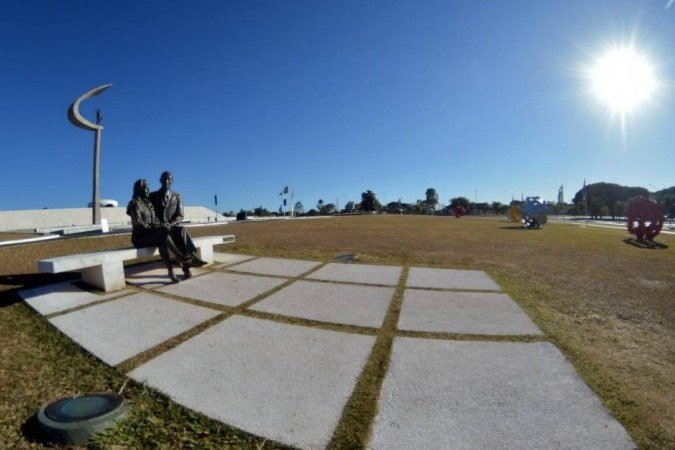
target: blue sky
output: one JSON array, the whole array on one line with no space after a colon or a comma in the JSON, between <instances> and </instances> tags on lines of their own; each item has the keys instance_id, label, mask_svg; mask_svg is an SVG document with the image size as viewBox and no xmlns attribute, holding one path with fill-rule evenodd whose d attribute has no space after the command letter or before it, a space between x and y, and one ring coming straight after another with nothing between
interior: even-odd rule
<instances>
[{"instance_id":1,"label":"blue sky","mask_svg":"<svg viewBox=\"0 0 675 450\"><path fill-rule=\"evenodd\" d=\"M97 106L104 111L100 196L128 202L135 179L147 178L155 189L162 170L171 170L187 205L213 206L213 195L218 194L220 211L263 206L276 211L282 186L289 185L308 210L321 198L326 202L360 201L360 193L371 188L381 201L413 202L434 186L444 203L459 195L482 201L510 201L513 196L540 195L553 201L561 184L568 202L584 182L604 181L660 189L675 184L675 9L667 0L519 1L181 1L134 2L72 1L7 1L0 10L0 159L2 166L0 210L81 207L91 200L93 134L70 125L65 110L75 98L98 85L114 83L108 91L84 103L80 111L92 120ZM588 91L589 83L581 74L609 46L630 40L653 61L661 87L648 104L628 117L625 138L618 123Z\"/></svg>"}]
</instances>

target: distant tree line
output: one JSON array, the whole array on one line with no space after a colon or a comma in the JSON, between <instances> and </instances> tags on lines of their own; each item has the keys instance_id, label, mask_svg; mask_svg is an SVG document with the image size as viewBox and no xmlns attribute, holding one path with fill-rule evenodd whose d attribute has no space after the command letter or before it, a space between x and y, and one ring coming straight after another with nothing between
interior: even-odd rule
<instances>
[{"instance_id":1,"label":"distant tree line","mask_svg":"<svg viewBox=\"0 0 675 450\"><path fill-rule=\"evenodd\" d=\"M471 202L467 197L452 197L447 206L440 204L438 194L435 188L431 187L425 191L423 199L419 199L414 203L406 203L399 200L382 205L372 190L362 191L360 202L348 201L341 210L335 203L327 203L322 199L318 199L315 207L306 211L302 202L298 201L293 206L293 211L296 216L306 216L348 214L377 214L381 213L396 214L452 215L455 206L463 206L469 215L505 215L509 206L521 204L521 201L513 200L507 205L497 201L491 202ZM571 204L566 203L546 202L550 214L589 215L593 218L622 218L626 215L628 206L633 199L639 196L650 196L656 199L664 208L669 217L675 216L675 186L652 193L641 187L629 187L611 183L600 182L587 185L576 193ZM237 218L244 218L248 216L262 217L282 215L282 211L270 211L260 206L249 211L242 210L237 214ZM230 211L224 215L235 216L234 212Z\"/></svg>"},{"instance_id":2,"label":"distant tree line","mask_svg":"<svg viewBox=\"0 0 675 450\"><path fill-rule=\"evenodd\" d=\"M575 193L572 205L568 205L569 212L575 214L585 214L595 218L622 218L626 216L629 204L637 197L651 197L664 207L665 213L671 217L675 214L675 186L652 193L645 188L624 186L612 183L600 182L587 185Z\"/></svg>"}]
</instances>

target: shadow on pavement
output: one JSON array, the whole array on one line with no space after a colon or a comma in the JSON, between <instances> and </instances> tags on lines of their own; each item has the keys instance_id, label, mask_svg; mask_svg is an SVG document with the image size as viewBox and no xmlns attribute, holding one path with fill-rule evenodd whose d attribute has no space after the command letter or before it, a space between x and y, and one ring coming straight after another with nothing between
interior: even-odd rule
<instances>
[{"instance_id":1,"label":"shadow on pavement","mask_svg":"<svg viewBox=\"0 0 675 450\"><path fill-rule=\"evenodd\" d=\"M74 280L79 278L79 274L73 273L53 274L37 273L32 274L0 275L0 308L7 307L16 304L22 300L18 293L23 290L60 282Z\"/></svg>"}]
</instances>

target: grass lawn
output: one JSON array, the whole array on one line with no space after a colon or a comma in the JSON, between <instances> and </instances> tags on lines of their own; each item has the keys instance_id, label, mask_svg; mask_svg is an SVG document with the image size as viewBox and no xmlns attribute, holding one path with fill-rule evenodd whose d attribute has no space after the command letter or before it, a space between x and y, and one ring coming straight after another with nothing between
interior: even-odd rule
<instances>
[{"instance_id":1,"label":"grass lawn","mask_svg":"<svg viewBox=\"0 0 675 450\"><path fill-rule=\"evenodd\" d=\"M236 234L237 244L222 246L221 251L258 255L330 261L340 254L357 253L362 263L486 270L518 304L522 306L550 340L560 348L641 448L675 448L675 285L675 236L661 234L656 240L670 248L650 250L627 245L623 240L629 236L625 230L550 223L540 230L525 230L502 218L403 216L353 216L328 219L236 224L193 229L192 235ZM27 419L44 403L66 395L95 391L118 390L125 384L124 374L103 364L79 348L21 302L15 291L70 277L35 274L36 259L129 246L129 235L48 241L0 249L0 448L42 447L34 438L34 424ZM95 447L145 447L278 448L282 446L226 426L184 409L162 396L130 381L123 394L132 404L131 416L123 425L91 444ZM395 321L388 320L378 337L371 357L344 412L331 446L338 448L360 448L369 432L395 329ZM391 320L400 304L400 287L387 317Z\"/></svg>"},{"instance_id":2,"label":"grass lawn","mask_svg":"<svg viewBox=\"0 0 675 450\"><path fill-rule=\"evenodd\" d=\"M33 238L42 236L42 235L30 232L21 233L17 232L0 232L0 242L5 241L24 239Z\"/></svg>"}]
</instances>

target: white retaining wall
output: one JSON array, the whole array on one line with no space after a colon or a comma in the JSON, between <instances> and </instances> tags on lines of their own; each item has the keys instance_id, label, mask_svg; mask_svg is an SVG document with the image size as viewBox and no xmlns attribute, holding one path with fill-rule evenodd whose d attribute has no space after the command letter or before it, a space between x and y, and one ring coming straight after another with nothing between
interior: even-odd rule
<instances>
[{"instance_id":1,"label":"white retaining wall","mask_svg":"<svg viewBox=\"0 0 675 450\"><path fill-rule=\"evenodd\" d=\"M33 230L38 228L92 225L92 208L71 208L69 209L48 209L34 210L0 211L0 232L19 230ZM184 220L189 221L201 221L214 220L215 212L207 208L198 206L187 206L184 211L185 215ZM101 208L101 216L111 223L130 223L130 218L126 214L126 207L119 207L115 208ZM218 215L218 221L226 221L224 216Z\"/></svg>"}]
</instances>

